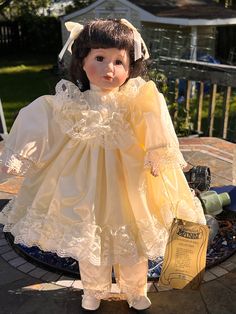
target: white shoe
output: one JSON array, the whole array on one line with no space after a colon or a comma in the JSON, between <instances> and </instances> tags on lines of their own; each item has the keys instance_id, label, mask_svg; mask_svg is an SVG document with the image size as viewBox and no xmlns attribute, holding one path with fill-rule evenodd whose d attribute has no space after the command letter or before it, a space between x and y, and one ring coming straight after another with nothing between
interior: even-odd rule
<instances>
[{"instance_id":1,"label":"white shoe","mask_svg":"<svg viewBox=\"0 0 236 314\"><path fill-rule=\"evenodd\" d=\"M151 302L149 298L146 296L141 296L137 299L135 299L130 302L128 302L130 307L132 307L137 310L144 310L150 307L151 306Z\"/></svg>"},{"instance_id":2,"label":"white shoe","mask_svg":"<svg viewBox=\"0 0 236 314\"><path fill-rule=\"evenodd\" d=\"M86 294L82 295L82 308L88 310L97 310L99 308L101 301L101 300L94 297L90 295L84 295Z\"/></svg>"}]
</instances>

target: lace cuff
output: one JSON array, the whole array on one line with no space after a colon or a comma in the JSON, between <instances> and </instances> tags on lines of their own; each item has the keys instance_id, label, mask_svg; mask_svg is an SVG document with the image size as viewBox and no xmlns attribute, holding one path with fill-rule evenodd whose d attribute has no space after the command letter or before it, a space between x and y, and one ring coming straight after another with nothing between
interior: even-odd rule
<instances>
[{"instance_id":1,"label":"lace cuff","mask_svg":"<svg viewBox=\"0 0 236 314\"><path fill-rule=\"evenodd\" d=\"M88 288L84 287L84 283L83 285L84 295L88 295L96 298L101 300L102 299L109 299L109 298L111 295L111 287L109 284L108 287L103 290L98 290L86 289Z\"/></svg>"},{"instance_id":2,"label":"lace cuff","mask_svg":"<svg viewBox=\"0 0 236 314\"><path fill-rule=\"evenodd\" d=\"M144 166L146 169L150 169L151 171L154 175L158 175L159 170L161 169L172 168L176 168L180 166L182 168L186 167L187 164L184 159L183 156L178 147L169 147L165 148L159 148L148 151L147 152L144 161Z\"/></svg>"},{"instance_id":3,"label":"lace cuff","mask_svg":"<svg viewBox=\"0 0 236 314\"><path fill-rule=\"evenodd\" d=\"M27 173L35 172L34 171L36 167L35 162L35 161L32 160L24 157L19 153L15 152L10 148L5 146L2 154L0 158L1 167L3 172L5 176L8 175L23 176Z\"/></svg>"}]
</instances>

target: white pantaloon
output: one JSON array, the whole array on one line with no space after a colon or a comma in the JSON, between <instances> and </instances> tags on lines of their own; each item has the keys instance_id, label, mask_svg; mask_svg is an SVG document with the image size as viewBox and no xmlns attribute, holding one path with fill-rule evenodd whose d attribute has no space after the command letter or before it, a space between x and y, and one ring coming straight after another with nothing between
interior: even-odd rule
<instances>
[{"instance_id":1,"label":"white pantaloon","mask_svg":"<svg viewBox=\"0 0 236 314\"><path fill-rule=\"evenodd\" d=\"M148 264L147 259L136 264L130 265L114 265L114 269L116 280L121 292L125 294L127 298L127 300L131 301L136 298L147 295L147 280ZM99 299L106 298L109 294L111 290L112 278L112 266L103 266L105 265L98 266L82 261L79 262L81 280L83 285L84 293L92 295Z\"/></svg>"}]
</instances>

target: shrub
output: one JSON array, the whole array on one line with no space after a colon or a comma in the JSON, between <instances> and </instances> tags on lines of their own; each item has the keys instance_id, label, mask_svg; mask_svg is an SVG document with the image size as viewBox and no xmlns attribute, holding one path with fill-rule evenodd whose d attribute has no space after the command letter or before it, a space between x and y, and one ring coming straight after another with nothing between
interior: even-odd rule
<instances>
[{"instance_id":1,"label":"shrub","mask_svg":"<svg viewBox=\"0 0 236 314\"><path fill-rule=\"evenodd\" d=\"M28 14L20 17L16 20L18 21L21 34L21 38L23 49L27 49L27 52L51 54L57 53L60 51L62 43L61 40L61 28L59 19L55 17L47 16L36 16Z\"/></svg>"}]
</instances>

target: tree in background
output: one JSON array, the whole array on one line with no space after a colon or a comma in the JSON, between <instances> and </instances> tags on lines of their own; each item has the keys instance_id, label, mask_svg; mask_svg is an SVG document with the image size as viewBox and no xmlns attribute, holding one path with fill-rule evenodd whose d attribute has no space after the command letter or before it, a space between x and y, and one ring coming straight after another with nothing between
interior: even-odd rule
<instances>
[{"instance_id":1,"label":"tree in background","mask_svg":"<svg viewBox=\"0 0 236 314\"><path fill-rule=\"evenodd\" d=\"M9 21L5 22L4 20L0 26L0 55L5 55L17 53L25 53L25 52L41 54L56 54L61 48L61 25L59 19L54 16L45 16L41 14L43 8L47 9L53 0L0 0L0 15L4 16ZM8 31L5 32L6 27ZM1 32L3 28L4 32Z\"/></svg>"},{"instance_id":2,"label":"tree in background","mask_svg":"<svg viewBox=\"0 0 236 314\"><path fill-rule=\"evenodd\" d=\"M22 16L26 14L37 15L39 8L46 8L50 5L52 1L50 0L0 0L0 15L2 15L5 19L10 20L14 20L20 16Z\"/></svg>"},{"instance_id":3,"label":"tree in background","mask_svg":"<svg viewBox=\"0 0 236 314\"><path fill-rule=\"evenodd\" d=\"M97 0L74 0L73 3L73 5L68 5L66 8L66 14L68 14L81 9L88 6L89 5L96 1Z\"/></svg>"}]
</instances>

